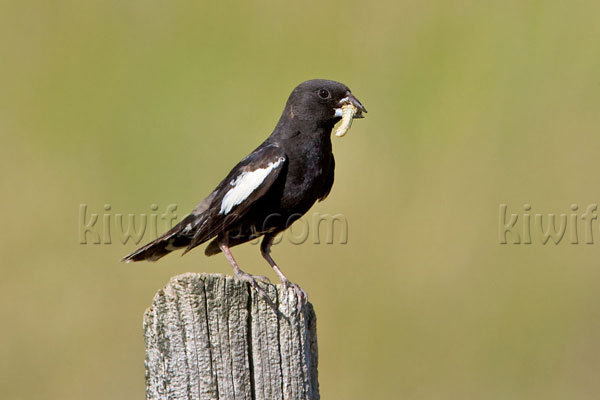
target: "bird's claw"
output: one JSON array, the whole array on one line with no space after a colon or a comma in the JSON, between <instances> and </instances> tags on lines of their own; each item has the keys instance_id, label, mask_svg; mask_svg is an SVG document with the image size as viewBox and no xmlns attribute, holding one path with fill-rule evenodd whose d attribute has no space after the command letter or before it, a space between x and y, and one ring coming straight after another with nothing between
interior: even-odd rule
<instances>
[{"instance_id":1,"label":"bird's claw","mask_svg":"<svg viewBox=\"0 0 600 400\"><path fill-rule=\"evenodd\" d=\"M266 293L257 283L260 282L266 284L270 284L271 282L267 277L258 275L253 275L240 270L235 272L235 277L240 281L249 283L263 298L268 299L268 295Z\"/></svg>"},{"instance_id":2,"label":"bird's claw","mask_svg":"<svg viewBox=\"0 0 600 400\"><path fill-rule=\"evenodd\" d=\"M306 292L298 285L288 280L283 280L282 283L284 286L286 290L292 287L298 300L299 308L300 310L308 301L308 296Z\"/></svg>"},{"instance_id":3,"label":"bird's claw","mask_svg":"<svg viewBox=\"0 0 600 400\"><path fill-rule=\"evenodd\" d=\"M235 276L238 280L252 284L256 283L257 281L260 282L267 284L271 283L269 279L267 277L258 275L253 275L240 270L235 272Z\"/></svg>"}]
</instances>

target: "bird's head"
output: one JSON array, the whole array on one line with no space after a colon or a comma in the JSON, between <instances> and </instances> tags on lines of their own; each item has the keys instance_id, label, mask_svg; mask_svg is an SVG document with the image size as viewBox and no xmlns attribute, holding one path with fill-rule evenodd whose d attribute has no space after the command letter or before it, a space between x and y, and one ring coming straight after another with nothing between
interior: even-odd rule
<instances>
[{"instance_id":1,"label":"bird's head","mask_svg":"<svg viewBox=\"0 0 600 400\"><path fill-rule=\"evenodd\" d=\"M319 126L332 126L343 118L343 109L347 108L352 110L351 118L363 118L363 113L367 112L364 106L354 96L346 85L335 81L320 79L312 79L304 82L297 86L291 93L287 102L285 112L286 116L292 120L312 122Z\"/></svg>"}]
</instances>

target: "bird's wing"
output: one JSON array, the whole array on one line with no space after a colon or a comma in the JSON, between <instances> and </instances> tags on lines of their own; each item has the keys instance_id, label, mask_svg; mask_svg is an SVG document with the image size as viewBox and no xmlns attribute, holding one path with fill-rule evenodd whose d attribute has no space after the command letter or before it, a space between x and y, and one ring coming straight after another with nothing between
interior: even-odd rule
<instances>
[{"instance_id":1,"label":"bird's wing","mask_svg":"<svg viewBox=\"0 0 600 400\"><path fill-rule=\"evenodd\" d=\"M262 198L269 190L277 179L280 173L286 166L286 155L280 147L274 144L270 144L258 148L239 163L217 187L211 195L210 205L200 204L194 211L200 211L197 221L199 222L195 227L195 233L192 240L187 247L184 253L220 233L225 231L246 214L258 200Z\"/></svg>"}]
</instances>

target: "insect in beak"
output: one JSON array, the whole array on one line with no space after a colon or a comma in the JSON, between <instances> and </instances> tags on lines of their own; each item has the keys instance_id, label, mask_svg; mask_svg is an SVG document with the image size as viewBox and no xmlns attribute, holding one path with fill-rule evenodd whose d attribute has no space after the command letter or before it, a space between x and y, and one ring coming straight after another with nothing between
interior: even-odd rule
<instances>
[{"instance_id":1,"label":"insect in beak","mask_svg":"<svg viewBox=\"0 0 600 400\"><path fill-rule=\"evenodd\" d=\"M363 113L367 113L366 108L349 92L348 95L339 102L340 107L335 109L334 117L341 117L342 119L341 123L334 134L339 137L344 136L351 127L353 119L358 118L364 118Z\"/></svg>"}]
</instances>

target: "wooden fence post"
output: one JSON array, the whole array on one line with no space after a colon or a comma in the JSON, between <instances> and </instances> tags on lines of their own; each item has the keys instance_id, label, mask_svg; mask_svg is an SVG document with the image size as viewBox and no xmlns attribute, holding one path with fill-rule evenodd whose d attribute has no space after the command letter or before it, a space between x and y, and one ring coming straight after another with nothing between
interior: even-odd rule
<instances>
[{"instance_id":1,"label":"wooden fence post","mask_svg":"<svg viewBox=\"0 0 600 400\"><path fill-rule=\"evenodd\" d=\"M187 400L222 399L273 400L318 400L316 315L310 302L298 311L297 299L292 289L285 290L281 285L261 285L271 300L271 305L245 283L240 283L232 277L213 274L186 273L172 278L166 287L156 293L151 307L145 311L143 323L146 346L146 398L150 400L165 399Z\"/></svg>"}]
</instances>

